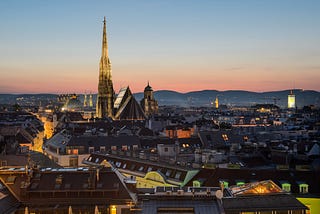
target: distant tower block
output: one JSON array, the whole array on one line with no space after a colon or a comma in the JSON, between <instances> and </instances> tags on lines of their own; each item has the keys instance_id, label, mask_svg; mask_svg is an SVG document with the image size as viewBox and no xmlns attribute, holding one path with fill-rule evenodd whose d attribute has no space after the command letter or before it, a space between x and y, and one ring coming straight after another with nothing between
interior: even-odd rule
<instances>
[{"instance_id":1,"label":"distant tower block","mask_svg":"<svg viewBox=\"0 0 320 214\"><path fill-rule=\"evenodd\" d=\"M87 105L87 94L85 92L84 96L84 100L83 105L85 107L87 107L88 103Z\"/></svg>"},{"instance_id":2,"label":"distant tower block","mask_svg":"<svg viewBox=\"0 0 320 214\"><path fill-rule=\"evenodd\" d=\"M93 103L92 94L90 92L89 99L89 107L93 107Z\"/></svg>"},{"instance_id":3,"label":"distant tower block","mask_svg":"<svg viewBox=\"0 0 320 214\"><path fill-rule=\"evenodd\" d=\"M288 108L295 108L296 106L295 99L295 95L294 95L292 90L291 90L289 95L288 96Z\"/></svg>"},{"instance_id":4,"label":"distant tower block","mask_svg":"<svg viewBox=\"0 0 320 214\"><path fill-rule=\"evenodd\" d=\"M215 102L215 108L218 109L219 107L219 102L218 97L216 97Z\"/></svg>"}]
</instances>

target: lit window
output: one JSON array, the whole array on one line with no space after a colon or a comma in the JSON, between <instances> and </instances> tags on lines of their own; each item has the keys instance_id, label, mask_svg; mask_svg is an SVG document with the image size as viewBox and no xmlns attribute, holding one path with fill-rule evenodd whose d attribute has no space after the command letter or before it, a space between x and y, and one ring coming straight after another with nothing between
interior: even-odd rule
<instances>
[{"instance_id":1,"label":"lit window","mask_svg":"<svg viewBox=\"0 0 320 214\"><path fill-rule=\"evenodd\" d=\"M290 192L291 190L291 184L287 183L283 183L282 186L282 190L287 191L285 192Z\"/></svg>"},{"instance_id":2,"label":"lit window","mask_svg":"<svg viewBox=\"0 0 320 214\"><path fill-rule=\"evenodd\" d=\"M222 134L222 137L224 141L228 141L228 137L227 134Z\"/></svg>"},{"instance_id":3,"label":"lit window","mask_svg":"<svg viewBox=\"0 0 320 214\"><path fill-rule=\"evenodd\" d=\"M117 212L116 206L112 205L111 208L111 214L116 214Z\"/></svg>"},{"instance_id":4,"label":"lit window","mask_svg":"<svg viewBox=\"0 0 320 214\"><path fill-rule=\"evenodd\" d=\"M198 180L194 180L193 183L193 187L201 187L201 185L199 181Z\"/></svg>"},{"instance_id":5,"label":"lit window","mask_svg":"<svg viewBox=\"0 0 320 214\"><path fill-rule=\"evenodd\" d=\"M224 188L228 188L229 186L229 182L225 181L220 181L223 185Z\"/></svg>"},{"instance_id":6,"label":"lit window","mask_svg":"<svg viewBox=\"0 0 320 214\"><path fill-rule=\"evenodd\" d=\"M236 185L239 186L244 185L246 183L241 181L239 182L237 182Z\"/></svg>"},{"instance_id":7,"label":"lit window","mask_svg":"<svg viewBox=\"0 0 320 214\"><path fill-rule=\"evenodd\" d=\"M304 193L302 194L307 193L308 193L308 184L302 183L304 184L300 184L299 187L300 193Z\"/></svg>"}]
</instances>

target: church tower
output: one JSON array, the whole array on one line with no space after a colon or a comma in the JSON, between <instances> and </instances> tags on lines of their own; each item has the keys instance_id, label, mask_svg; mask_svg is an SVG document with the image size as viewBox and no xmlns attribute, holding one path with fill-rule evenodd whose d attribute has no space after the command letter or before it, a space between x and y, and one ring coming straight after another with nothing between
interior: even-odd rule
<instances>
[{"instance_id":1,"label":"church tower","mask_svg":"<svg viewBox=\"0 0 320 214\"><path fill-rule=\"evenodd\" d=\"M152 87L149 85L149 81L148 84L145 88L144 91L144 98L140 101L141 107L142 107L144 111L146 116L149 116L153 114L158 113L158 102L155 100Z\"/></svg>"},{"instance_id":2,"label":"church tower","mask_svg":"<svg viewBox=\"0 0 320 214\"><path fill-rule=\"evenodd\" d=\"M98 93L97 98L96 113L96 117L101 118L109 117L113 119L114 93L111 72L111 64L110 60L108 56L108 47L106 31L106 22L105 17L104 17L102 45L102 55L100 60L99 69L99 76Z\"/></svg>"}]
</instances>

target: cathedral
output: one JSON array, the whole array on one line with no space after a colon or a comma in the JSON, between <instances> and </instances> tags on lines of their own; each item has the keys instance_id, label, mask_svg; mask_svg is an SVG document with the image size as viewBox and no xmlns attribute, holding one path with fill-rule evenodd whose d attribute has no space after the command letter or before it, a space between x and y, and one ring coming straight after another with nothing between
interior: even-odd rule
<instances>
[{"instance_id":1,"label":"cathedral","mask_svg":"<svg viewBox=\"0 0 320 214\"><path fill-rule=\"evenodd\" d=\"M116 120L144 120L148 116L158 111L158 106L157 102L154 98L152 89L149 84L149 82L147 86L144 91L144 97L141 101L141 107L134 97L129 87L122 88L116 98L115 92L113 88L111 63L108 54L108 48L106 26L106 21L104 17L103 26L102 49L102 53L99 66L99 76L98 91L96 107L96 118L110 118Z\"/></svg>"}]
</instances>

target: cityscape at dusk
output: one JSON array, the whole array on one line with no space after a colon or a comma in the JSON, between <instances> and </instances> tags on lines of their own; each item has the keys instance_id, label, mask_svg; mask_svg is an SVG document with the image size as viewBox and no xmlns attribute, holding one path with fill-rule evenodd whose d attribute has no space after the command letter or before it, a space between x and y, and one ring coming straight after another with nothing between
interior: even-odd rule
<instances>
[{"instance_id":1,"label":"cityscape at dusk","mask_svg":"<svg viewBox=\"0 0 320 214\"><path fill-rule=\"evenodd\" d=\"M102 17L106 16L109 46L109 54L112 65L112 76L116 93L122 87L129 85L133 92L141 92L148 80L156 90L171 90L186 92L208 89L221 90L244 90L260 92L282 90L297 88L320 91L320 63L320 28L319 1L200 1L39 1L24 1L0 1L0 25L1 29L0 42L0 68L1 76L0 93L97 93L98 60L101 53L101 29Z\"/></svg>"},{"instance_id":2,"label":"cityscape at dusk","mask_svg":"<svg viewBox=\"0 0 320 214\"><path fill-rule=\"evenodd\" d=\"M181 0L147 1L67 1L14 0L0 2L0 167L0 214L237 214L320 214L320 44L319 16L320 3L311 1L256 1L252 0L208 1Z\"/></svg>"}]
</instances>

